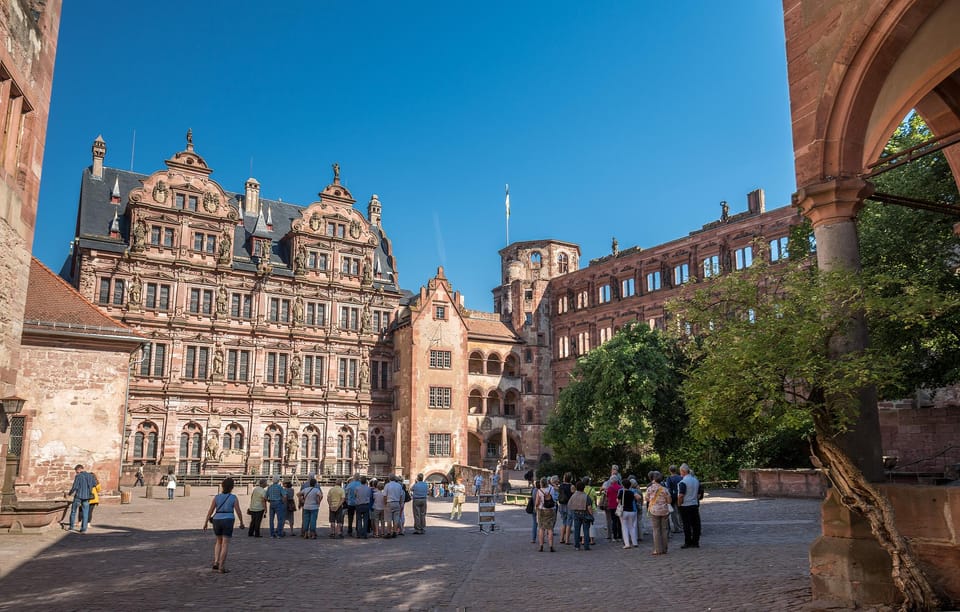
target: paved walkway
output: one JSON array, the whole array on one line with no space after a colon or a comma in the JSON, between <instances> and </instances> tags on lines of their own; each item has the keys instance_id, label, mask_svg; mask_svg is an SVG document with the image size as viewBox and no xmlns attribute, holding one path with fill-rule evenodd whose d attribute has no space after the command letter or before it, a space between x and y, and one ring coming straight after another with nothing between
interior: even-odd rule
<instances>
[{"instance_id":1,"label":"paved walkway","mask_svg":"<svg viewBox=\"0 0 960 612\"><path fill-rule=\"evenodd\" d=\"M221 575L210 571L214 536L199 532L214 489L193 488L193 496L172 501L146 499L138 488L132 504L100 507L88 535L59 531L38 535L0 536L0 608L59 610L160 610L180 608L233 609L313 607L320 610L515 610L620 607L612 603L615 592L631 601L634 610L775 610L796 608L809 602L808 547L819 531L819 504L812 500L756 499L725 491L709 494L702 509L703 535L700 549L681 550L682 537L673 536L668 556L650 556L652 542L648 533L638 549L623 550L620 545L602 541L588 553L558 544L557 553L540 553L530 542L530 516L520 507L498 505L499 532L481 535L476 526L476 504L469 500L463 521L448 521L449 501L429 501L427 535L412 535L412 510L408 504L407 535L390 540L326 539L251 539L241 532L233 538L228 565L232 573ZM695 601L680 601L681 592L696 593Z\"/></svg>"}]
</instances>

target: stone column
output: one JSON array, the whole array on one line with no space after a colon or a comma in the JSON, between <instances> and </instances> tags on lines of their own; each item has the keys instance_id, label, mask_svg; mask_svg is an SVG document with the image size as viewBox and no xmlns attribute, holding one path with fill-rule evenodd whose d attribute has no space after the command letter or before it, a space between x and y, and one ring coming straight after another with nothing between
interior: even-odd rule
<instances>
[{"instance_id":1,"label":"stone column","mask_svg":"<svg viewBox=\"0 0 960 612\"><path fill-rule=\"evenodd\" d=\"M826 271L844 269L859 272L860 263L856 222L856 216L863 205L863 200L873 192L873 185L859 178L840 178L802 188L794 196L794 202L813 223L819 269ZM839 442L870 482L881 482L884 477L876 390L871 387L861 390L859 414L849 432L841 437ZM832 339L830 348L832 356L838 356L868 347L868 334L864 318L861 313L855 318L847 334Z\"/></svg>"}]
</instances>

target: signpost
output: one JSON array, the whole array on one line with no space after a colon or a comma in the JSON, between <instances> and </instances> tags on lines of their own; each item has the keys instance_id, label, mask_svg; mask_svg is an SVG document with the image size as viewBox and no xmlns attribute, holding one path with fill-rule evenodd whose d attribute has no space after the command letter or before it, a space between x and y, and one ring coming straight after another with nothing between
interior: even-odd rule
<instances>
[{"instance_id":1,"label":"signpost","mask_svg":"<svg viewBox=\"0 0 960 612\"><path fill-rule=\"evenodd\" d=\"M494 532L496 529L496 519L495 515L496 501L496 494L480 494L478 497L478 522L481 533Z\"/></svg>"}]
</instances>

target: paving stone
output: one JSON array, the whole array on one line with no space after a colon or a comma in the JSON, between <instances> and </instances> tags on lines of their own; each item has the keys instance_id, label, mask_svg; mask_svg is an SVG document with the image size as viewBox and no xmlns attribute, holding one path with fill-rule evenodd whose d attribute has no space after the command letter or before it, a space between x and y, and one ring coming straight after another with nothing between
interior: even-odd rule
<instances>
[{"instance_id":1,"label":"paving stone","mask_svg":"<svg viewBox=\"0 0 960 612\"><path fill-rule=\"evenodd\" d=\"M743 610L818 609L810 600L808 547L819 532L819 503L813 500L756 499L723 490L709 495L702 508L703 533L700 550L681 550L682 536L672 535L668 556L651 557L652 538L648 532L639 548L627 550L603 539L589 552L556 543L557 553L541 552L529 542L530 518L520 506L497 506L498 531L481 533L476 524L476 504L469 500L462 521L449 521L450 502L430 500L426 535L412 534L412 508L408 506L406 536L392 539L327 539L325 516L321 516L322 533L316 541L297 537L252 539L238 529L230 544L228 575L212 572L213 533L200 531L214 489L195 487L191 498L146 499L138 488L131 504L100 507L88 535L55 531L33 536L0 536L0 587L4 608L72 610L133 609L311 607L329 610L415 610L447 612L567 607L576 600L595 608L615 591L630 589L638 610L658 610L669 606L686 610ZM681 592L697 592L697 602L680 601ZM244 509L248 498L240 496Z\"/></svg>"}]
</instances>

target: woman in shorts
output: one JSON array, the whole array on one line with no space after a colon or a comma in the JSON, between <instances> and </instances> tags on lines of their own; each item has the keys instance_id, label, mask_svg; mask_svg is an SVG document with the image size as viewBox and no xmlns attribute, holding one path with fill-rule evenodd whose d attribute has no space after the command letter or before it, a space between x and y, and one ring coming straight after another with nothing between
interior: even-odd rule
<instances>
[{"instance_id":1,"label":"woman in shorts","mask_svg":"<svg viewBox=\"0 0 960 612\"><path fill-rule=\"evenodd\" d=\"M228 477L223 480L221 486L222 492L213 498L203 525L203 531L212 524L216 541L212 569L221 573L228 573L225 564L228 550L229 540L233 536L234 522L234 513L239 520L239 529L245 529L238 499L232 492L234 485L233 479Z\"/></svg>"}]
</instances>

